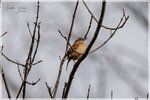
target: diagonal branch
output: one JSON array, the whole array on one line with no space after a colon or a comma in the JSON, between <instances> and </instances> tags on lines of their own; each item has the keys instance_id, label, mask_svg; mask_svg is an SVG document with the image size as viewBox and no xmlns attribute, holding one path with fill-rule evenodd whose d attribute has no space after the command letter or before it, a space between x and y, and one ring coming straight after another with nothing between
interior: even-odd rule
<instances>
[{"instance_id":1,"label":"diagonal branch","mask_svg":"<svg viewBox=\"0 0 150 100\"><path fill-rule=\"evenodd\" d=\"M2 37L8 33L6 32L4 33L0 36L1 37Z\"/></svg>"},{"instance_id":2,"label":"diagonal branch","mask_svg":"<svg viewBox=\"0 0 150 100\"><path fill-rule=\"evenodd\" d=\"M21 65L19 66L25 67L25 65L17 62L10 59L2 52L1 51L1 55L7 60L12 63L16 64L17 65Z\"/></svg>"},{"instance_id":3,"label":"diagonal branch","mask_svg":"<svg viewBox=\"0 0 150 100\"><path fill-rule=\"evenodd\" d=\"M79 59L75 64L73 67L73 68L69 76L69 78L67 84L66 90L64 94L63 98L67 98L68 96L71 85L74 78L74 76L80 64L87 56L90 50L97 38L99 34L100 28L101 30L101 25L103 21L105 11L106 3L107 2L103 1L102 6L100 18L99 17L99 22L96 29L93 37L87 48L85 52L81 57L80 59L79 57Z\"/></svg>"},{"instance_id":4,"label":"diagonal branch","mask_svg":"<svg viewBox=\"0 0 150 100\"><path fill-rule=\"evenodd\" d=\"M60 63L58 75L56 81L55 85L52 92L53 94L54 99L55 98L59 85L60 80L62 71L62 68L65 61L66 55L66 53L68 49L68 44L70 41L72 31L75 17L78 6L79 0L76 2L76 4L75 9L72 17L72 21L69 33L67 40L66 48L65 53L65 54L62 59Z\"/></svg>"},{"instance_id":5,"label":"diagonal branch","mask_svg":"<svg viewBox=\"0 0 150 100\"><path fill-rule=\"evenodd\" d=\"M1 72L2 76L6 90L7 92L8 98L11 98L11 95L9 90L8 87L5 76L3 69L1 67L2 74Z\"/></svg>"},{"instance_id":6,"label":"diagonal branch","mask_svg":"<svg viewBox=\"0 0 150 100\"><path fill-rule=\"evenodd\" d=\"M89 83L88 93L87 94L87 99L89 99L90 94L90 90L91 86Z\"/></svg>"},{"instance_id":7,"label":"diagonal branch","mask_svg":"<svg viewBox=\"0 0 150 100\"><path fill-rule=\"evenodd\" d=\"M124 26L129 18L129 16L126 17L124 11L123 9L123 15L119 23L112 34L110 36L106 41L95 49L88 53L90 54L96 51L105 45L115 34L118 29L120 29L120 24L122 26ZM124 17L125 19L125 20L122 25L121 24L123 20Z\"/></svg>"},{"instance_id":8,"label":"diagonal branch","mask_svg":"<svg viewBox=\"0 0 150 100\"><path fill-rule=\"evenodd\" d=\"M83 3L88 11L96 22L98 23L98 21L93 14L87 5L84 1L85 0L82 0ZM100 26L106 29L112 30L116 30L116 28L107 27L107 26L102 25ZM117 28L119 29L123 27L124 26L122 25Z\"/></svg>"},{"instance_id":9,"label":"diagonal branch","mask_svg":"<svg viewBox=\"0 0 150 100\"><path fill-rule=\"evenodd\" d=\"M49 95L52 99L53 98L52 91L50 87L48 85L46 81L45 83L48 90Z\"/></svg>"},{"instance_id":10,"label":"diagonal branch","mask_svg":"<svg viewBox=\"0 0 150 100\"><path fill-rule=\"evenodd\" d=\"M67 52L68 48L68 43L70 43L70 40L73 27L76 14L78 5L79 4L79 0L77 0L74 12L72 17L72 21L69 33L67 40L68 40L66 46L65 54Z\"/></svg>"},{"instance_id":11,"label":"diagonal branch","mask_svg":"<svg viewBox=\"0 0 150 100\"><path fill-rule=\"evenodd\" d=\"M91 16L91 17L88 29L84 37L84 39L86 39L91 27L92 23L93 16Z\"/></svg>"}]
</instances>

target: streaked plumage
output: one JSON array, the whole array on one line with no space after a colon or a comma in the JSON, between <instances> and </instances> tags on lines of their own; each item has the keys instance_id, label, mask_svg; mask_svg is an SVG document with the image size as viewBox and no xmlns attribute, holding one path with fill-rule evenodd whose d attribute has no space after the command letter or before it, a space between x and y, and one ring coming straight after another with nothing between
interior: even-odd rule
<instances>
[{"instance_id":1,"label":"streaked plumage","mask_svg":"<svg viewBox=\"0 0 150 100\"><path fill-rule=\"evenodd\" d=\"M72 48L70 47L66 54L68 60L66 70L67 70L69 62L72 60L78 60L82 55L85 51L86 48L85 39L84 39L81 37L79 37L74 43L72 46Z\"/></svg>"}]
</instances>

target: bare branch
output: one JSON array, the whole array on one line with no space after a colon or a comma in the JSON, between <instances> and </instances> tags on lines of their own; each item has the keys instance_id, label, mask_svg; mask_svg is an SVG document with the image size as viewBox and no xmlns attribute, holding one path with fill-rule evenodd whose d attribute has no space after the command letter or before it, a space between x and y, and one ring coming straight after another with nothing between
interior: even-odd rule
<instances>
[{"instance_id":1,"label":"bare branch","mask_svg":"<svg viewBox=\"0 0 150 100\"><path fill-rule=\"evenodd\" d=\"M1 55L7 60L12 63L16 64L17 65L21 65L19 66L25 67L25 65L17 62L10 59L2 52L1 51Z\"/></svg>"},{"instance_id":2,"label":"bare branch","mask_svg":"<svg viewBox=\"0 0 150 100\"><path fill-rule=\"evenodd\" d=\"M105 42L104 40L104 43L99 46L95 49L88 53L90 54L96 51L105 45L115 34L118 29L120 29L120 24L121 26L122 28L126 23L129 17L129 16L126 17L124 13L124 12L123 10L123 15L119 23L112 34L110 36ZM123 20L124 17L125 19L125 20L122 25L121 24Z\"/></svg>"},{"instance_id":3,"label":"bare branch","mask_svg":"<svg viewBox=\"0 0 150 100\"><path fill-rule=\"evenodd\" d=\"M74 12L72 17L72 21L69 33L67 40L68 40L66 46L65 54L67 52L68 48L68 43L70 43L70 40L73 27L76 14L77 9L79 2L79 0L77 0Z\"/></svg>"},{"instance_id":4,"label":"bare branch","mask_svg":"<svg viewBox=\"0 0 150 100\"><path fill-rule=\"evenodd\" d=\"M48 90L49 95L52 99L53 97L52 92L50 87L48 85L46 81L45 83Z\"/></svg>"},{"instance_id":5,"label":"bare branch","mask_svg":"<svg viewBox=\"0 0 150 100\"><path fill-rule=\"evenodd\" d=\"M0 36L1 37L2 37L8 33L6 32L4 33Z\"/></svg>"},{"instance_id":6,"label":"bare branch","mask_svg":"<svg viewBox=\"0 0 150 100\"><path fill-rule=\"evenodd\" d=\"M82 0L83 4L84 4L88 11L97 23L98 23L98 21L92 13L85 2L83 1L85 0Z\"/></svg>"},{"instance_id":7,"label":"bare branch","mask_svg":"<svg viewBox=\"0 0 150 100\"><path fill-rule=\"evenodd\" d=\"M54 98L55 98L59 84L62 71L62 68L65 61L66 56L64 54L64 56L61 61L59 68L58 76L57 77L55 85L52 92ZM54 96L54 94L55 94L55 95Z\"/></svg>"},{"instance_id":8,"label":"bare branch","mask_svg":"<svg viewBox=\"0 0 150 100\"><path fill-rule=\"evenodd\" d=\"M76 2L76 4L75 9L72 17L72 21L69 33L67 40L66 48L65 53L65 54L62 59L59 67L59 71L58 74L55 85L52 92L53 94L54 99L55 98L59 85L61 75L62 71L62 69L66 56L66 55L68 48L68 43L70 43L70 40L73 27L75 17L78 6L79 0Z\"/></svg>"},{"instance_id":9,"label":"bare branch","mask_svg":"<svg viewBox=\"0 0 150 100\"><path fill-rule=\"evenodd\" d=\"M88 11L97 23L98 23L98 21L90 10L86 3L85 4L84 0L82 0L83 4L84 4ZM106 29L112 30L116 30L116 28L107 27L107 26L102 25L100 26ZM119 28L118 26L118 29L122 28L123 26L122 24ZM123 10L124 10L124 9L123 8Z\"/></svg>"},{"instance_id":10,"label":"bare branch","mask_svg":"<svg viewBox=\"0 0 150 100\"><path fill-rule=\"evenodd\" d=\"M18 64L17 65L18 71L21 79L23 82L23 77L19 68L19 64ZM18 63L18 60L17 62Z\"/></svg>"},{"instance_id":11,"label":"bare branch","mask_svg":"<svg viewBox=\"0 0 150 100\"><path fill-rule=\"evenodd\" d=\"M38 61L32 64L32 66L36 65L42 62L42 60L41 60L39 61Z\"/></svg>"},{"instance_id":12,"label":"bare branch","mask_svg":"<svg viewBox=\"0 0 150 100\"><path fill-rule=\"evenodd\" d=\"M28 82L26 79L25 81L27 84L32 85L36 85L41 79L40 77L37 81L33 82Z\"/></svg>"},{"instance_id":13,"label":"bare branch","mask_svg":"<svg viewBox=\"0 0 150 100\"><path fill-rule=\"evenodd\" d=\"M6 90L8 97L9 98L11 98L11 95L9 90L8 87L5 76L3 69L1 67L2 74L1 72L2 76Z\"/></svg>"},{"instance_id":14,"label":"bare branch","mask_svg":"<svg viewBox=\"0 0 150 100\"><path fill-rule=\"evenodd\" d=\"M88 29L84 37L84 39L86 39L91 27L93 16L91 16L91 17Z\"/></svg>"},{"instance_id":15,"label":"bare branch","mask_svg":"<svg viewBox=\"0 0 150 100\"><path fill-rule=\"evenodd\" d=\"M64 94L63 98L67 98L68 96L69 91L73 80L75 74L80 64L87 56L91 48L95 42L98 36L99 32L101 28L101 25L103 21L105 11L106 3L104 0L102 4L101 14L99 20L99 22L95 31L95 33L92 39L87 48L85 52L81 57L82 58L78 58L80 59L75 63L71 72L67 83L68 83L66 89L65 93Z\"/></svg>"},{"instance_id":16,"label":"bare branch","mask_svg":"<svg viewBox=\"0 0 150 100\"><path fill-rule=\"evenodd\" d=\"M39 0L37 3L37 14L36 12L37 16L36 14L36 20L35 20L33 32L32 39L29 51L28 56L26 60L25 68L24 71L25 69L24 77L23 81L17 94L17 97L15 98L18 98L21 92L21 91L23 87L23 94L22 98L25 98L26 90L26 83L31 84L25 80L27 80L27 77L33 64L35 56L37 52L38 44L39 44L37 41L37 44L35 48L35 51L33 51L34 49L35 40L36 28L38 27L39 28L39 24L41 23L38 23L39 13L39 6L40 8L39 4ZM33 85L37 83L40 79L36 82L31 83L32 85L33 83ZM39 29L38 30L38 40L40 36L39 33ZM32 55L33 53L33 57Z\"/></svg>"},{"instance_id":17,"label":"bare branch","mask_svg":"<svg viewBox=\"0 0 150 100\"><path fill-rule=\"evenodd\" d=\"M67 85L66 81L64 85L62 97L64 96L66 89Z\"/></svg>"},{"instance_id":18,"label":"bare branch","mask_svg":"<svg viewBox=\"0 0 150 100\"><path fill-rule=\"evenodd\" d=\"M89 99L90 93L90 89L91 85L89 84L88 92L87 95L87 99Z\"/></svg>"}]
</instances>

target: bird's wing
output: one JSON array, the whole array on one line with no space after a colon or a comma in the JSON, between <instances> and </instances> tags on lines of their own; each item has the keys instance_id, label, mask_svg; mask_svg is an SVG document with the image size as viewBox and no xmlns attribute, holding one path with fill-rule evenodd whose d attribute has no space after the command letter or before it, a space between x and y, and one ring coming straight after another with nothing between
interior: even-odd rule
<instances>
[{"instance_id":1,"label":"bird's wing","mask_svg":"<svg viewBox=\"0 0 150 100\"><path fill-rule=\"evenodd\" d=\"M74 43L72 46L72 48L71 46L67 52L67 56L68 55L72 53L76 50L77 50L79 46L78 45L80 44Z\"/></svg>"}]
</instances>

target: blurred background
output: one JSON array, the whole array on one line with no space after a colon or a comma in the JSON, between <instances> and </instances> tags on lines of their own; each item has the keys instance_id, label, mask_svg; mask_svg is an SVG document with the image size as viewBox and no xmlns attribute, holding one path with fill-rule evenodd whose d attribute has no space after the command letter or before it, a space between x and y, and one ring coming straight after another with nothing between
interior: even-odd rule
<instances>
[{"instance_id":1,"label":"blurred background","mask_svg":"<svg viewBox=\"0 0 150 100\"><path fill-rule=\"evenodd\" d=\"M114 98L129 98L140 97L145 98L148 92L148 2L107 2L103 25L110 27L116 27L119 22L122 15L122 9L126 10L125 11L126 15L129 15L129 19L123 28L119 29L111 40L107 44L97 51L91 54L81 63L73 81L69 95L69 96L74 98L78 97L86 97L88 89L89 84L91 84L90 97L97 98L109 98L112 90ZM40 14L39 19L41 22L41 40L39 49L36 57L36 61L43 60L43 62L33 67L27 80L31 82L36 81L39 77L41 80L35 86L31 86L27 85L27 92L26 97L37 98L45 98L49 97L49 95L45 83L47 81L49 86L54 87L58 72L60 62L59 57L63 57L66 45L66 41L62 38L58 32L58 28L66 37L69 32L70 27L73 14L76 2L40 2ZM2 32L9 32L3 37L2 44L5 46L3 51L6 56L15 61L19 60L18 61L22 63L25 63L30 45L31 39L27 26L27 22L29 22L31 30L33 30L34 22L35 21L37 4L36 2L2 2ZM78 7L72 34L71 40L71 44L75 41L77 37L84 36L88 28L90 20L90 15L82 2L80 2ZM17 70L17 66L9 62L4 58L3 58L1 62L4 69L12 97L16 97L22 81ZM67 71L65 70L66 62L65 62L57 97L61 97L64 84L68 79L68 76L73 66L74 62L71 62ZM102 44L110 35L110 31L102 28L96 42L92 48L92 50ZM101 8L101 2L87 2L88 7L89 7L96 18L99 19ZM92 38L96 28L96 23L97 22L93 21L86 43L88 44ZM3 83L2 92L2 96L7 97L5 88ZM23 8L20 10L21 6Z\"/></svg>"}]
</instances>

